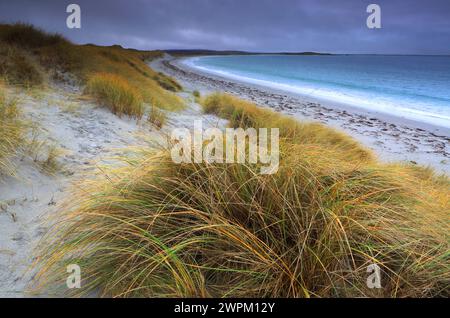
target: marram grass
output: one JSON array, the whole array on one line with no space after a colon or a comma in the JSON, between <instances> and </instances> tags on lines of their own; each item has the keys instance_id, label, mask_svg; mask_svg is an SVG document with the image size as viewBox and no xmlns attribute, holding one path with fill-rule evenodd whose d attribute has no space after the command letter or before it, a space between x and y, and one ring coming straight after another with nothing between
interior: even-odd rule
<instances>
[{"instance_id":1,"label":"marram grass","mask_svg":"<svg viewBox=\"0 0 450 318\"><path fill-rule=\"evenodd\" d=\"M365 162L373 161L374 157L371 152L349 136L319 123L313 123L301 122L268 109L261 108L250 102L238 98L228 94L219 93L215 93L205 97L200 101L205 113L211 113L223 118L228 119L231 127L254 128L279 128L280 132L280 138L284 139L291 143L318 145L333 149L337 152L346 156L347 160L353 160Z\"/></svg>"},{"instance_id":2,"label":"marram grass","mask_svg":"<svg viewBox=\"0 0 450 318\"><path fill-rule=\"evenodd\" d=\"M34 61L30 54L27 53L23 50L21 50L14 46L9 45L0 41L0 76L4 78L8 83L16 85L21 85L27 88L29 87L42 85L44 81L43 73L37 62Z\"/></svg>"},{"instance_id":3,"label":"marram grass","mask_svg":"<svg viewBox=\"0 0 450 318\"><path fill-rule=\"evenodd\" d=\"M179 83L164 74L156 72L147 65L147 61L163 55L162 51L141 51L123 48L117 45L106 47L91 45L75 45L57 34L50 34L30 25L17 23L19 24L0 24L0 52L8 52L9 48L13 48L14 55L8 60L8 56L0 57L0 61L7 58L8 64L0 66L0 72L13 79L15 84L27 84L32 79L34 83L41 79L38 72L43 69L55 80L61 80L60 72L74 75L79 83L84 84L96 73L107 73L116 75L126 79L129 85L138 90L145 102L163 109L172 110L181 110L185 105L182 99L174 93L182 89Z\"/></svg>"},{"instance_id":4,"label":"marram grass","mask_svg":"<svg viewBox=\"0 0 450 318\"><path fill-rule=\"evenodd\" d=\"M102 104L111 110L115 114L120 115L124 114L134 118L141 119L144 113L144 109L142 97L138 90L133 87L123 78L117 75L106 73L99 73L92 76L88 81L86 87L86 92L94 97Z\"/></svg>"},{"instance_id":5,"label":"marram grass","mask_svg":"<svg viewBox=\"0 0 450 318\"><path fill-rule=\"evenodd\" d=\"M149 109L147 120L156 127L160 129L167 121L167 114L156 106L154 106Z\"/></svg>"},{"instance_id":6,"label":"marram grass","mask_svg":"<svg viewBox=\"0 0 450 318\"><path fill-rule=\"evenodd\" d=\"M26 130L24 121L21 119L20 112L16 100L9 99L6 93L0 83L0 177L6 174L10 175L14 173L14 167L13 160L16 156L18 150L21 146L24 139Z\"/></svg>"},{"instance_id":7,"label":"marram grass","mask_svg":"<svg viewBox=\"0 0 450 318\"><path fill-rule=\"evenodd\" d=\"M34 288L74 296L94 295L113 297L418 297L449 296L449 232L448 213L450 209L449 182L446 177L436 177L430 169L397 165L383 165L366 156L363 148L352 149L350 140L341 140L341 135L325 127L309 132L296 130L312 127L281 118L274 118L296 126L283 126L283 137L280 143L280 169L275 175L260 175L258 165L224 164L173 164L168 150L138 150L122 158L124 165L116 169L102 169L102 173L79 186L42 244L36 263L38 271ZM80 264L83 280L81 289L68 291L65 287L66 264ZM367 266L380 265L382 289L369 289L366 284ZM246 112L249 121L259 121L250 112ZM307 142L299 140L298 133L309 138ZM335 136L337 146L333 147L333 141L323 139Z\"/></svg>"}]
</instances>

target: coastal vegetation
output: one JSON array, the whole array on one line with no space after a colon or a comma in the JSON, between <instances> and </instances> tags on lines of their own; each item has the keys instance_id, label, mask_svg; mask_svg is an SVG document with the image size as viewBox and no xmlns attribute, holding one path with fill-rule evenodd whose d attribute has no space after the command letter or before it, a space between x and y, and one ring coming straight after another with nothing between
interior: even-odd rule
<instances>
[{"instance_id":1,"label":"coastal vegetation","mask_svg":"<svg viewBox=\"0 0 450 318\"><path fill-rule=\"evenodd\" d=\"M97 99L102 104L109 108L115 114L120 115L124 114L138 119L142 118L144 111L142 97L137 89L133 87L124 79L120 76L106 73L100 73L92 76L88 81L86 87L86 91Z\"/></svg>"},{"instance_id":2,"label":"coastal vegetation","mask_svg":"<svg viewBox=\"0 0 450 318\"><path fill-rule=\"evenodd\" d=\"M20 85L27 87L36 86L42 84L44 80L43 72L30 55L14 46L6 44L0 44L0 73L5 80L11 84Z\"/></svg>"},{"instance_id":3,"label":"coastal vegetation","mask_svg":"<svg viewBox=\"0 0 450 318\"><path fill-rule=\"evenodd\" d=\"M204 111L228 119L231 127L280 127L280 165L278 173L271 175L260 175L258 164L210 164L206 163L174 164L168 150L136 149L122 159L124 164L120 168L104 169L98 177L83 184L66 205L63 214L45 240L37 262L39 268L37 288L52 286L56 288L64 281L66 264L77 263L84 269L83 289L73 292L78 297L97 291L103 296L124 297L419 297L448 296L448 213L450 206L448 194L449 181L447 177L437 176L429 169L397 164L381 164L363 147L349 137L323 125L302 123L226 94L213 94L202 99ZM367 268L375 264L381 268L382 289L372 289L367 286Z\"/></svg>"},{"instance_id":4,"label":"coastal vegetation","mask_svg":"<svg viewBox=\"0 0 450 318\"><path fill-rule=\"evenodd\" d=\"M149 67L146 62L152 59L162 56L162 51L142 51L131 49L125 49L118 45L107 47L98 46L90 44L84 45L77 45L70 42L58 34L51 34L26 24L0 24L0 45L1 59L0 75L5 78L8 82L19 85L40 85L45 84L45 74L50 79L59 82L70 82L85 85L91 77L96 76L99 72L119 76L126 80L129 86L138 91L144 102L163 109L178 110L184 108L184 101L173 93L183 89L176 81L161 73L156 72Z\"/></svg>"},{"instance_id":5,"label":"coastal vegetation","mask_svg":"<svg viewBox=\"0 0 450 318\"><path fill-rule=\"evenodd\" d=\"M194 101L197 103L199 103L201 98L201 94L198 90L194 90L192 93L194 98Z\"/></svg>"},{"instance_id":6,"label":"coastal vegetation","mask_svg":"<svg viewBox=\"0 0 450 318\"><path fill-rule=\"evenodd\" d=\"M0 178L6 174L13 174L14 170L13 159L18 153L18 149L25 137L25 124L20 115L21 113L17 105L17 100L8 98L6 92L0 84Z\"/></svg>"},{"instance_id":7,"label":"coastal vegetation","mask_svg":"<svg viewBox=\"0 0 450 318\"><path fill-rule=\"evenodd\" d=\"M387 164L379 162L373 153L346 134L318 123L301 122L234 96L220 93L203 96L196 90L192 93L205 112L226 119L232 128L280 128L280 166L276 174L260 174L260 164L174 163L169 148L132 147L128 152L118 152L111 165L103 166L73 188L73 193L58 208L58 212L36 254L33 289L58 296L153 297L449 297L449 216L450 204L448 177L437 175L432 169L403 164ZM159 51L139 51L116 46L76 45L56 34L49 34L28 25L0 25L0 74L8 84L39 89L53 81L83 86L85 93L119 116L125 115L140 119L146 114L149 122L160 129L167 121L167 112L182 109L185 103L176 93L183 89L176 80L151 69L145 62L164 54ZM47 172L57 171L59 148L44 142L37 133L27 137L30 128L23 120L16 100L9 97L0 85L0 175L14 173L14 159L23 143ZM74 264L82 268L82 288L67 291L67 266ZM374 265L381 269L381 289L367 286L367 269ZM78 104L64 106L64 112L69 115L77 111ZM46 156L40 155L45 147Z\"/></svg>"},{"instance_id":8,"label":"coastal vegetation","mask_svg":"<svg viewBox=\"0 0 450 318\"><path fill-rule=\"evenodd\" d=\"M187 49L182 50L165 50L165 52L171 55L176 56L180 56L184 57L189 56L213 56L240 55L279 55L304 56L314 56L329 55L333 55L328 53L312 52L261 52L239 51L225 51L209 50Z\"/></svg>"},{"instance_id":9,"label":"coastal vegetation","mask_svg":"<svg viewBox=\"0 0 450 318\"><path fill-rule=\"evenodd\" d=\"M280 132L280 138L287 140L291 143L298 144L309 144L318 145L344 155L349 160L354 160L364 162L369 162L373 161L373 154L367 149L363 147L352 138L345 134L329 128L321 124L300 122L290 117L285 116L270 110L261 108L254 104L228 94L215 93L205 97L201 102L205 113L210 113L229 120L231 126L234 128L240 127L245 128L279 128Z\"/></svg>"},{"instance_id":10,"label":"coastal vegetation","mask_svg":"<svg viewBox=\"0 0 450 318\"><path fill-rule=\"evenodd\" d=\"M41 168L45 172L51 174L57 171L60 166L58 159L61 151L55 145L48 141L39 124L25 117L18 98L8 96L8 92L0 82L0 184L5 176L17 176L18 164L19 160L29 159L36 166Z\"/></svg>"},{"instance_id":11,"label":"coastal vegetation","mask_svg":"<svg viewBox=\"0 0 450 318\"><path fill-rule=\"evenodd\" d=\"M166 124L167 120L167 116L165 112L157 107L151 107L151 109L149 111L148 117L148 121L158 128L162 128L163 125Z\"/></svg>"}]
</instances>

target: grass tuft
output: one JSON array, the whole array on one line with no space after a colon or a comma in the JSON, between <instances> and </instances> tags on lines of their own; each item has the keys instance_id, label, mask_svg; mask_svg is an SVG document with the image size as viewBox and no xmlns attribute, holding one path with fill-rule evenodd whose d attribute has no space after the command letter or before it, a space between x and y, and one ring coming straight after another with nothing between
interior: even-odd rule
<instances>
[{"instance_id":1,"label":"grass tuft","mask_svg":"<svg viewBox=\"0 0 450 318\"><path fill-rule=\"evenodd\" d=\"M280 168L275 175L260 175L258 165L228 164L173 164L169 150L156 151L138 150L123 158L124 165L115 169L102 169L102 174L82 185L65 207L65 211L42 244L38 265L37 288L52 286L57 292L65 291L66 265L76 263L81 267L84 279L82 289L74 291L76 296L85 296L94 291L103 296L126 297L417 297L448 296L449 265L448 213L450 209L449 180L445 177L437 178L431 170L399 165L382 165L371 159L358 144L347 137L324 127L296 122L265 111L245 102L229 97L215 95L203 102L207 111L230 116L232 123L242 126L281 123ZM368 289L367 284L367 267L372 264L380 265L382 289ZM228 102L219 107L211 100Z\"/></svg>"},{"instance_id":2,"label":"grass tuft","mask_svg":"<svg viewBox=\"0 0 450 318\"><path fill-rule=\"evenodd\" d=\"M20 111L17 105L17 101L8 99L5 91L0 86L0 176L6 174L10 175L14 173L14 169L13 158L17 155L17 151L20 147L24 139L25 132L26 130L24 122L20 119Z\"/></svg>"},{"instance_id":3,"label":"grass tuft","mask_svg":"<svg viewBox=\"0 0 450 318\"><path fill-rule=\"evenodd\" d=\"M8 83L17 85L23 85L27 87L39 85L44 82L44 78L42 70L29 54L26 54L24 51L17 48L0 42L0 74Z\"/></svg>"},{"instance_id":4,"label":"grass tuft","mask_svg":"<svg viewBox=\"0 0 450 318\"><path fill-rule=\"evenodd\" d=\"M8 44L28 49L34 49L68 42L63 36L55 33L48 33L30 24L18 23L13 24L9 25L2 24L0 30L0 36L2 40Z\"/></svg>"},{"instance_id":5,"label":"grass tuft","mask_svg":"<svg viewBox=\"0 0 450 318\"><path fill-rule=\"evenodd\" d=\"M61 165L58 159L62 153L61 149L60 149L55 145L52 145L48 146L46 158L41 162L41 166L44 172L48 173L49 174L54 174L61 169Z\"/></svg>"},{"instance_id":6,"label":"grass tuft","mask_svg":"<svg viewBox=\"0 0 450 318\"><path fill-rule=\"evenodd\" d=\"M162 127L167 121L167 116L165 112L158 108L154 106L150 109L148 116L148 121L152 124L158 128L162 128Z\"/></svg>"},{"instance_id":7,"label":"grass tuft","mask_svg":"<svg viewBox=\"0 0 450 318\"><path fill-rule=\"evenodd\" d=\"M182 86L175 80L167 76L163 73L162 72L158 72L157 76L154 76L154 78L158 83L161 87L169 91L176 92L180 91L182 90Z\"/></svg>"},{"instance_id":8,"label":"grass tuft","mask_svg":"<svg viewBox=\"0 0 450 318\"><path fill-rule=\"evenodd\" d=\"M124 114L138 119L142 118L144 110L142 98L139 92L124 79L121 77L116 75L104 73L94 74L88 81L86 88L86 92L96 98L99 102L107 107L115 114L120 115Z\"/></svg>"},{"instance_id":9,"label":"grass tuft","mask_svg":"<svg viewBox=\"0 0 450 318\"><path fill-rule=\"evenodd\" d=\"M183 88L173 79L161 73L156 72L147 65L147 61L163 55L161 51L142 51L127 49L117 45L106 47L91 45L77 45L70 42L59 35L47 33L30 25L20 24L0 24L0 51L10 47L14 47L15 52L22 56L39 70L41 68L48 72L48 77L55 80L78 84L86 84L91 77L98 73L107 73L119 76L127 80L128 84L139 92L144 101L159 108L169 110L179 110L185 107L184 101L174 93L179 91ZM16 72L15 63L9 62L12 66L8 68L10 72ZM29 74L22 71L18 74Z\"/></svg>"},{"instance_id":10,"label":"grass tuft","mask_svg":"<svg viewBox=\"0 0 450 318\"><path fill-rule=\"evenodd\" d=\"M240 99L228 94L219 93L215 93L205 97L201 100L201 104L205 113L210 113L229 120L230 126L246 128L252 127L256 129L261 128L280 128L280 137L287 140L292 143L298 144L322 146L342 154L346 156L347 160L352 160L364 162L369 162L374 160L373 154L348 135L318 123L313 123L301 122L268 109L261 108L250 102Z\"/></svg>"}]
</instances>

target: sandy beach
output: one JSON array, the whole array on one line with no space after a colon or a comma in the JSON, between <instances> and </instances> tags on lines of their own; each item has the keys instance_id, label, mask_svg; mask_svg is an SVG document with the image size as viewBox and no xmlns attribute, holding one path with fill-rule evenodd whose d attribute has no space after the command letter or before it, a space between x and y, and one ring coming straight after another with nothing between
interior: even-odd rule
<instances>
[{"instance_id":1,"label":"sandy beach","mask_svg":"<svg viewBox=\"0 0 450 318\"><path fill-rule=\"evenodd\" d=\"M161 144L165 140L163 136L176 127L192 128L195 120L202 119L206 127L225 127L228 122L213 115L203 114L200 106L191 95L194 90L200 91L202 95L216 91L224 91L297 118L309 121L318 121L349 133L375 152L383 161L400 161L434 167L438 171L449 174L450 168L450 155L448 151L449 132L444 129L380 114L372 114L350 107L311 99L223 78L186 67L181 60L167 56L149 63L152 68L174 77L183 85L184 91L177 94L187 102L187 108L180 112L167 112L168 120L161 131L157 131L143 121L137 122L126 117L121 118L83 98L82 90L76 85L55 85L36 95L24 91L9 89L8 94L19 99L25 115L28 119L39 123L42 128L41 135L61 150L59 161L62 170L52 176L42 171L29 158L18 161L18 176L4 179L5 186L0 194L0 228L2 235L0 242L0 296L9 297L29 296L26 291L33 278L33 272L28 271L34 259L34 252L38 242L48 230L48 219L58 214L61 202L67 202L74 184L98 171L98 165L121 153L131 146L149 146L148 137Z\"/></svg>"},{"instance_id":2,"label":"sandy beach","mask_svg":"<svg viewBox=\"0 0 450 318\"><path fill-rule=\"evenodd\" d=\"M0 2L0 267L0 298L146 299L146 307L169 313L211 314L220 313L281 313L311 302L320 298L361 299L450 298L450 242L449 238L450 184L450 0L409 1L407 5L385 0L373 5L354 0L340 2L303 0L267 1L208 0L176 1L85 1L62 5L59 0Z\"/></svg>"},{"instance_id":3,"label":"sandy beach","mask_svg":"<svg viewBox=\"0 0 450 318\"><path fill-rule=\"evenodd\" d=\"M159 131L143 120L139 121L123 116L119 118L108 110L84 98L83 92L78 85L52 85L37 93L11 88L7 89L8 95L18 99L25 118L39 124L39 139L44 140L56 146L60 153L58 160L59 168L55 173L47 173L28 157L15 159L17 173L0 181L0 297L21 297L38 296L28 292L34 277L34 273L31 267L36 258L36 250L38 243L47 232L54 217L58 216L62 209L61 204L68 202L73 190L77 188L81 180L94 177L100 171L99 166L112 164L113 158L121 155L131 147L151 147L157 144L164 144L166 135L175 127L193 128L194 120L201 119L205 126L225 127L226 121L211 115L203 114L200 106L192 101L192 93L180 92L180 97L186 100L187 108L181 112L167 112L168 123Z\"/></svg>"},{"instance_id":4,"label":"sandy beach","mask_svg":"<svg viewBox=\"0 0 450 318\"><path fill-rule=\"evenodd\" d=\"M254 102L261 106L270 108L303 120L320 122L346 132L374 151L380 160L387 162L404 162L433 167L439 172L450 174L450 154L449 150L450 134L449 129L377 112L373 112L350 106L291 93L223 77L191 67L183 63L184 59L167 57L153 61L149 66L176 78L187 90L198 90L203 94L218 91L223 91Z\"/></svg>"}]
</instances>

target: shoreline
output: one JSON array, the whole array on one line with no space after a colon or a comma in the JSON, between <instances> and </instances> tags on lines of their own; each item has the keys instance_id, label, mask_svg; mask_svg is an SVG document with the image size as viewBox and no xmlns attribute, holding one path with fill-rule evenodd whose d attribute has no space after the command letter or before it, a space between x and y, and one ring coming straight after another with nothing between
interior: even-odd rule
<instances>
[{"instance_id":1,"label":"shoreline","mask_svg":"<svg viewBox=\"0 0 450 318\"><path fill-rule=\"evenodd\" d=\"M229 78L191 67L183 63L184 58L176 58L168 56L150 62L151 67L176 78L187 90L198 90L203 94L218 91L223 91L253 102L263 107L267 107L279 112L295 117L301 120L320 122L347 133L355 138L367 147L373 150L380 160L387 162L405 162L433 167L439 172L450 174L450 153L447 146L450 142L450 130L446 128L399 117L335 102L302 95L260 85Z\"/></svg>"}]
</instances>

